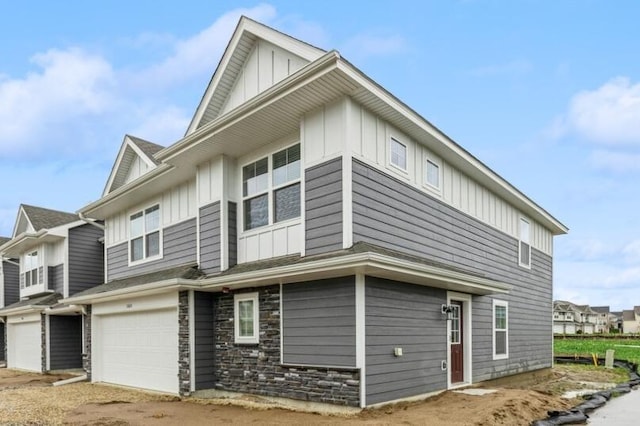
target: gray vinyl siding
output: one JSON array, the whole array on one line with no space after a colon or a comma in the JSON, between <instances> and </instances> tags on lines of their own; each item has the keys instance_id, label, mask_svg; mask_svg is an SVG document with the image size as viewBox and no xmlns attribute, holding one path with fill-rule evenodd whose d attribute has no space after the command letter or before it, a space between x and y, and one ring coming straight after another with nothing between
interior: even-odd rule
<instances>
[{"instance_id":1,"label":"gray vinyl siding","mask_svg":"<svg viewBox=\"0 0 640 426\"><path fill-rule=\"evenodd\" d=\"M59 294L64 295L64 263L59 265L53 266L48 267L48 288Z\"/></svg>"},{"instance_id":2,"label":"gray vinyl siding","mask_svg":"<svg viewBox=\"0 0 640 426\"><path fill-rule=\"evenodd\" d=\"M355 311L355 277L346 277L283 285L282 293L283 362L287 364L322 366L339 366L352 367L356 366Z\"/></svg>"},{"instance_id":3,"label":"gray vinyl siding","mask_svg":"<svg viewBox=\"0 0 640 426\"><path fill-rule=\"evenodd\" d=\"M532 249L532 269L518 267L518 240L388 175L354 160L353 167L353 212L354 242L361 241L412 254L477 273L513 286L509 295L473 297L473 381L506 375L516 371L526 371L550 366L552 361L552 292L551 257ZM492 297L509 302L509 347L510 355L508 360L493 361L491 353L492 331Z\"/></svg>"},{"instance_id":4,"label":"gray vinyl siding","mask_svg":"<svg viewBox=\"0 0 640 426\"><path fill-rule=\"evenodd\" d=\"M383 402L444 389L447 385L447 373L441 370L441 361L447 360L447 345L446 322L440 312L442 303L446 303L446 291L437 289L366 276L365 281L366 369L366 401L367 405ZM397 347L403 348L403 356L395 358L393 350Z\"/></svg>"},{"instance_id":5,"label":"gray vinyl siding","mask_svg":"<svg viewBox=\"0 0 640 426\"><path fill-rule=\"evenodd\" d=\"M94 287L103 283L104 279L104 244L98 240L104 236L104 231L95 226L87 224L69 230L69 238L68 242L69 252L69 277L68 281L69 289L69 296L81 291Z\"/></svg>"},{"instance_id":6,"label":"gray vinyl siding","mask_svg":"<svg viewBox=\"0 0 640 426\"><path fill-rule=\"evenodd\" d=\"M20 281L20 276L19 267L7 262L3 262L2 266L3 270L4 278L4 296L5 306L8 306L19 301Z\"/></svg>"},{"instance_id":7,"label":"gray vinyl siding","mask_svg":"<svg viewBox=\"0 0 640 426\"><path fill-rule=\"evenodd\" d=\"M234 202L228 202L228 251L229 267L235 266L237 263L237 204Z\"/></svg>"},{"instance_id":8,"label":"gray vinyl siding","mask_svg":"<svg viewBox=\"0 0 640 426\"><path fill-rule=\"evenodd\" d=\"M343 248L342 193L342 158L340 157L310 168L305 171L305 249L306 255L311 255L336 250Z\"/></svg>"},{"instance_id":9,"label":"gray vinyl siding","mask_svg":"<svg viewBox=\"0 0 640 426\"><path fill-rule=\"evenodd\" d=\"M221 260L221 225L220 202L216 202L203 207L199 209L200 219L200 268L206 273L220 272Z\"/></svg>"},{"instance_id":10,"label":"gray vinyl siding","mask_svg":"<svg viewBox=\"0 0 640 426\"><path fill-rule=\"evenodd\" d=\"M50 315L49 320L50 363L49 366L50 370L77 369L82 367L82 322L80 315L72 316L58 316Z\"/></svg>"},{"instance_id":11,"label":"gray vinyl siding","mask_svg":"<svg viewBox=\"0 0 640 426\"><path fill-rule=\"evenodd\" d=\"M107 264L108 272L107 277L108 281L124 278L156 271L176 266L189 264L197 262L196 255L196 219L194 218L163 229L163 257L160 259L129 267L128 264L128 241L107 249Z\"/></svg>"},{"instance_id":12,"label":"gray vinyl siding","mask_svg":"<svg viewBox=\"0 0 640 426\"><path fill-rule=\"evenodd\" d=\"M215 371L214 358L215 352L213 293L198 292L194 292L195 352L194 356L195 362L195 390L210 389L215 387Z\"/></svg>"}]
</instances>

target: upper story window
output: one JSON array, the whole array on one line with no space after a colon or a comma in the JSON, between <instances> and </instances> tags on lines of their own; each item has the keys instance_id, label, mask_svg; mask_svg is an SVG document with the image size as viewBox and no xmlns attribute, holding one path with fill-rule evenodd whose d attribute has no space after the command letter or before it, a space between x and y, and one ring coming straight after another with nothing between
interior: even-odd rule
<instances>
[{"instance_id":1,"label":"upper story window","mask_svg":"<svg viewBox=\"0 0 640 426\"><path fill-rule=\"evenodd\" d=\"M160 255L160 206L157 204L135 213L130 216L130 261L134 262L149 258L155 257Z\"/></svg>"},{"instance_id":2,"label":"upper story window","mask_svg":"<svg viewBox=\"0 0 640 426\"><path fill-rule=\"evenodd\" d=\"M242 171L243 189L244 231L249 230L300 216L300 186L301 164L300 143L243 167Z\"/></svg>"},{"instance_id":3,"label":"upper story window","mask_svg":"<svg viewBox=\"0 0 640 426\"><path fill-rule=\"evenodd\" d=\"M440 173L440 167L438 163L431 159L427 158L425 164L425 183L430 186L438 190L440 189L441 182Z\"/></svg>"},{"instance_id":4,"label":"upper story window","mask_svg":"<svg viewBox=\"0 0 640 426\"><path fill-rule=\"evenodd\" d=\"M520 218L520 225L519 258L519 265L527 268L531 268L531 259L530 236L530 224L525 218Z\"/></svg>"},{"instance_id":5,"label":"upper story window","mask_svg":"<svg viewBox=\"0 0 640 426\"><path fill-rule=\"evenodd\" d=\"M38 251L34 251L25 255L24 262L24 283L25 287L29 287L33 285L37 285L39 282L38 272L39 268Z\"/></svg>"},{"instance_id":6,"label":"upper story window","mask_svg":"<svg viewBox=\"0 0 640 426\"><path fill-rule=\"evenodd\" d=\"M395 139L391 137L390 144L390 164L394 166L399 168L404 171L407 171L407 146Z\"/></svg>"}]
</instances>

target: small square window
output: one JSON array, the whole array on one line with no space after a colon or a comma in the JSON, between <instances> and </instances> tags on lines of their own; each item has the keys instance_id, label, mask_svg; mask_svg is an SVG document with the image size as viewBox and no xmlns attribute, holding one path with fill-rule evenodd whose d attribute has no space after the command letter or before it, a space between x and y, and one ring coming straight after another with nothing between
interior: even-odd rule
<instances>
[{"instance_id":1,"label":"small square window","mask_svg":"<svg viewBox=\"0 0 640 426\"><path fill-rule=\"evenodd\" d=\"M407 148L405 145L393 138L391 138L390 147L390 163L395 166L405 171L407 170Z\"/></svg>"},{"instance_id":2,"label":"small square window","mask_svg":"<svg viewBox=\"0 0 640 426\"><path fill-rule=\"evenodd\" d=\"M235 343L240 344L255 344L259 343L259 319L258 292L234 295L234 327Z\"/></svg>"},{"instance_id":3,"label":"small square window","mask_svg":"<svg viewBox=\"0 0 640 426\"><path fill-rule=\"evenodd\" d=\"M429 159L426 160L425 178L425 182L432 187L437 188L435 189L440 189L440 166L435 162Z\"/></svg>"}]
</instances>

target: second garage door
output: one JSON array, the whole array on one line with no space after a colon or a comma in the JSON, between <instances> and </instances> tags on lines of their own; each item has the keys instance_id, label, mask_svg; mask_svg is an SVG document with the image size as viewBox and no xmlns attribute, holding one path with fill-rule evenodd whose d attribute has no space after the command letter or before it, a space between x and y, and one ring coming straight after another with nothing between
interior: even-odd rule
<instances>
[{"instance_id":1,"label":"second garage door","mask_svg":"<svg viewBox=\"0 0 640 426\"><path fill-rule=\"evenodd\" d=\"M98 370L96 376L99 381L178 394L178 317L176 308L159 310L97 316L95 335L99 340L95 346L98 352L93 355Z\"/></svg>"},{"instance_id":2,"label":"second garage door","mask_svg":"<svg viewBox=\"0 0 640 426\"><path fill-rule=\"evenodd\" d=\"M42 367L41 360L42 349L41 348L41 323L38 316L38 320L34 321L17 323L11 323L7 324L7 353L8 357L7 362L8 367L33 371L41 371Z\"/></svg>"}]
</instances>

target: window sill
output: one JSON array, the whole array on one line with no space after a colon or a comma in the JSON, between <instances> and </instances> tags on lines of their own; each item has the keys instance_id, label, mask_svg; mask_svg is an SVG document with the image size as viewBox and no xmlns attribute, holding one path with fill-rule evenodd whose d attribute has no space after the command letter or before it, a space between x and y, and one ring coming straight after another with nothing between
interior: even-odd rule
<instances>
[{"instance_id":1,"label":"window sill","mask_svg":"<svg viewBox=\"0 0 640 426\"><path fill-rule=\"evenodd\" d=\"M493 360L504 360L509 358L508 354L506 355L493 355Z\"/></svg>"}]
</instances>

